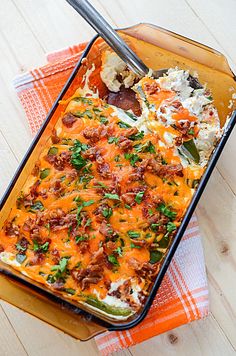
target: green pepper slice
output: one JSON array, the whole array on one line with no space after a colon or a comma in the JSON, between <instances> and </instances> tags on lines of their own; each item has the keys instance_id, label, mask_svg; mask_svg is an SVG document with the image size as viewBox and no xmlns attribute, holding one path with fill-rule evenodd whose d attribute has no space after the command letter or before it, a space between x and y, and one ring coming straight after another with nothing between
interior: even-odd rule
<instances>
[{"instance_id":1,"label":"green pepper slice","mask_svg":"<svg viewBox=\"0 0 236 356\"><path fill-rule=\"evenodd\" d=\"M116 316L128 316L130 315L132 311L130 309L113 306L108 305L107 303L103 302L92 296L88 296L86 300L86 303L103 311L109 314Z\"/></svg>"}]
</instances>

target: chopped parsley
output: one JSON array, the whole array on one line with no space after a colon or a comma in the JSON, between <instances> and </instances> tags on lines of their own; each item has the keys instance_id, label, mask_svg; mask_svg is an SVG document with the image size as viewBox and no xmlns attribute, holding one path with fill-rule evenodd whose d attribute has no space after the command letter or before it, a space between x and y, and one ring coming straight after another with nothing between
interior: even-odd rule
<instances>
[{"instance_id":1,"label":"chopped parsley","mask_svg":"<svg viewBox=\"0 0 236 356\"><path fill-rule=\"evenodd\" d=\"M112 216L113 212L112 208L108 207L110 208L104 208L102 212L102 215L106 218L108 219Z\"/></svg>"},{"instance_id":2,"label":"chopped parsley","mask_svg":"<svg viewBox=\"0 0 236 356\"><path fill-rule=\"evenodd\" d=\"M114 255L113 256L112 254L108 256L108 261L114 265L115 266L119 266L119 263L117 259Z\"/></svg>"},{"instance_id":3,"label":"chopped parsley","mask_svg":"<svg viewBox=\"0 0 236 356\"><path fill-rule=\"evenodd\" d=\"M81 236L77 235L75 238L76 245L77 244L80 242L87 241L88 240L88 236L87 235L83 235Z\"/></svg>"},{"instance_id":4,"label":"chopped parsley","mask_svg":"<svg viewBox=\"0 0 236 356\"><path fill-rule=\"evenodd\" d=\"M142 152L156 153L155 148L151 141L149 141L144 144L139 143L139 144L134 145L134 147L135 151L139 153Z\"/></svg>"},{"instance_id":5,"label":"chopped parsley","mask_svg":"<svg viewBox=\"0 0 236 356\"><path fill-rule=\"evenodd\" d=\"M167 231L170 233L176 230L177 229L176 225L172 222L168 222L167 225Z\"/></svg>"},{"instance_id":6,"label":"chopped parsley","mask_svg":"<svg viewBox=\"0 0 236 356\"><path fill-rule=\"evenodd\" d=\"M131 135L130 134L129 139L134 141L138 140L142 140L144 136L144 132L142 131L140 132L139 132L136 134Z\"/></svg>"},{"instance_id":7,"label":"chopped parsley","mask_svg":"<svg viewBox=\"0 0 236 356\"><path fill-rule=\"evenodd\" d=\"M158 262L162 259L163 255L163 253L159 251L155 250L153 251L151 251L150 254L150 261L148 261L152 264L154 264Z\"/></svg>"},{"instance_id":8,"label":"chopped parsley","mask_svg":"<svg viewBox=\"0 0 236 356\"><path fill-rule=\"evenodd\" d=\"M34 213L38 211L43 211L45 209L43 203L40 201L35 201L33 205L31 205L29 211Z\"/></svg>"},{"instance_id":9,"label":"chopped parsley","mask_svg":"<svg viewBox=\"0 0 236 356\"><path fill-rule=\"evenodd\" d=\"M117 144L119 140L119 137L110 137L108 138L108 142L109 144L113 143Z\"/></svg>"},{"instance_id":10,"label":"chopped parsley","mask_svg":"<svg viewBox=\"0 0 236 356\"><path fill-rule=\"evenodd\" d=\"M134 166L136 165L136 161L137 163L140 159L141 160L139 156L136 154L125 153L124 156L126 160L129 160L131 165Z\"/></svg>"},{"instance_id":11,"label":"chopped parsley","mask_svg":"<svg viewBox=\"0 0 236 356\"><path fill-rule=\"evenodd\" d=\"M33 250L36 252L44 252L44 253L48 251L49 247L49 243L48 241L41 245L35 240L32 242L34 243L33 246Z\"/></svg>"},{"instance_id":12,"label":"chopped parsley","mask_svg":"<svg viewBox=\"0 0 236 356\"><path fill-rule=\"evenodd\" d=\"M104 199L105 198L113 200L120 200L119 196L116 194L105 193L104 195Z\"/></svg>"},{"instance_id":13,"label":"chopped parsley","mask_svg":"<svg viewBox=\"0 0 236 356\"><path fill-rule=\"evenodd\" d=\"M175 218L177 214L176 212L172 211L163 203L162 203L157 207L157 211L158 210L162 213L167 217L171 219L171 220L175 219Z\"/></svg>"},{"instance_id":14,"label":"chopped parsley","mask_svg":"<svg viewBox=\"0 0 236 356\"><path fill-rule=\"evenodd\" d=\"M74 145L69 149L73 152L71 156L71 163L73 167L77 170L79 170L84 167L87 163L87 160L85 159L81 156L81 152L86 151L89 147L87 144L83 143L76 139L74 142Z\"/></svg>"},{"instance_id":15,"label":"chopped parsley","mask_svg":"<svg viewBox=\"0 0 236 356\"><path fill-rule=\"evenodd\" d=\"M116 248L115 252L121 257L123 253L122 246L121 248L120 246Z\"/></svg>"},{"instance_id":16,"label":"chopped parsley","mask_svg":"<svg viewBox=\"0 0 236 356\"><path fill-rule=\"evenodd\" d=\"M135 245L135 243L131 242L130 247L133 248L141 249L141 246Z\"/></svg>"},{"instance_id":17,"label":"chopped parsley","mask_svg":"<svg viewBox=\"0 0 236 356\"><path fill-rule=\"evenodd\" d=\"M119 127L122 128L131 128L131 125L128 124L122 121L119 121L118 124Z\"/></svg>"},{"instance_id":18,"label":"chopped parsley","mask_svg":"<svg viewBox=\"0 0 236 356\"><path fill-rule=\"evenodd\" d=\"M139 204L142 202L142 199L144 195L144 191L140 191L142 192L138 192L135 197L135 201L138 205Z\"/></svg>"},{"instance_id":19,"label":"chopped parsley","mask_svg":"<svg viewBox=\"0 0 236 356\"><path fill-rule=\"evenodd\" d=\"M128 111L124 111L126 115L130 117L132 120L137 121L137 116L132 113Z\"/></svg>"},{"instance_id":20,"label":"chopped parsley","mask_svg":"<svg viewBox=\"0 0 236 356\"><path fill-rule=\"evenodd\" d=\"M131 210L131 206L127 204L124 205L126 209Z\"/></svg>"},{"instance_id":21,"label":"chopped parsley","mask_svg":"<svg viewBox=\"0 0 236 356\"><path fill-rule=\"evenodd\" d=\"M130 230L129 229L128 234L131 239L139 238L140 237L140 233L139 232L135 232L135 231Z\"/></svg>"}]
</instances>

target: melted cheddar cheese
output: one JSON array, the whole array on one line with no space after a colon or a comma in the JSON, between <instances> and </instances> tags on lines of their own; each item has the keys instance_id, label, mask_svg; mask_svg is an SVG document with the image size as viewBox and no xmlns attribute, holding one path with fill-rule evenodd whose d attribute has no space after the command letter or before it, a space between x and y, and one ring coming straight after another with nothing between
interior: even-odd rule
<instances>
[{"instance_id":1,"label":"melted cheddar cheese","mask_svg":"<svg viewBox=\"0 0 236 356\"><path fill-rule=\"evenodd\" d=\"M142 116L138 118L130 112L125 112L90 94L86 96L73 96L69 102L66 111L57 123L47 144L42 151L29 178L23 187L0 234L0 257L2 261L11 265L22 273L71 300L88 304L115 318L127 318L142 306L168 249L174 237L205 168L201 154L197 150L197 139L203 122L188 109L182 105L177 91L170 87L165 88L160 81L145 76L133 87L142 108ZM215 145L211 145L208 157ZM210 121L205 117L205 124Z\"/></svg>"}]
</instances>

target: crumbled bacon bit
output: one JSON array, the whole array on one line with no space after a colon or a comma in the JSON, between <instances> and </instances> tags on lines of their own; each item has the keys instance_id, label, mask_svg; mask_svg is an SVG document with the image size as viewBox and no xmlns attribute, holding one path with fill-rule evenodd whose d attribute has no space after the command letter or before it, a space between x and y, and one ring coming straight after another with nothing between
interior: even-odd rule
<instances>
[{"instance_id":1,"label":"crumbled bacon bit","mask_svg":"<svg viewBox=\"0 0 236 356\"><path fill-rule=\"evenodd\" d=\"M45 258L45 255L43 253L39 252L35 252L34 255L34 256L29 262L30 265L38 265L42 264Z\"/></svg>"},{"instance_id":2,"label":"crumbled bacon bit","mask_svg":"<svg viewBox=\"0 0 236 356\"><path fill-rule=\"evenodd\" d=\"M110 104L118 107L124 110L129 110L131 109L135 115L140 116L141 114L141 110L140 105L136 97L135 93L132 89L128 88L121 87L118 93L109 92L107 99L108 104Z\"/></svg>"},{"instance_id":3,"label":"crumbled bacon bit","mask_svg":"<svg viewBox=\"0 0 236 356\"><path fill-rule=\"evenodd\" d=\"M53 255L52 259L55 264L59 264L60 258L60 254L59 252L55 247L51 252L52 257Z\"/></svg>"},{"instance_id":4,"label":"crumbled bacon bit","mask_svg":"<svg viewBox=\"0 0 236 356\"><path fill-rule=\"evenodd\" d=\"M0 247L0 253L4 251L4 248L1 244Z\"/></svg>"},{"instance_id":5,"label":"crumbled bacon bit","mask_svg":"<svg viewBox=\"0 0 236 356\"><path fill-rule=\"evenodd\" d=\"M22 248L24 250L26 250L28 248L29 242L24 236L19 240L18 240L17 244L21 247L21 248L19 248L16 249L19 249L21 252L21 249Z\"/></svg>"},{"instance_id":6,"label":"crumbled bacon bit","mask_svg":"<svg viewBox=\"0 0 236 356\"><path fill-rule=\"evenodd\" d=\"M154 94L159 91L160 91L160 88L157 82L153 81L152 83L145 83L144 88L145 91L150 95Z\"/></svg>"},{"instance_id":7,"label":"crumbled bacon bit","mask_svg":"<svg viewBox=\"0 0 236 356\"><path fill-rule=\"evenodd\" d=\"M119 139L118 145L120 149L124 151L125 152L130 151L128 150L132 149L133 145L132 141L127 138L123 136L122 135Z\"/></svg>"},{"instance_id":8,"label":"crumbled bacon bit","mask_svg":"<svg viewBox=\"0 0 236 356\"><path fill-rule=\"evenodd\" d=\"M15 224L13 223L15 222L7 222L7 224L5 226L5 234L10 237L18 237L19 235L19 226Z\"/></svg>"},{"instance_id":9,"label":"crumbled bacon bit","mask_svg":"<svg viewBox=\"0 0 236 356\"><path fill-rule=\"evenodd\" d=\"M32 171L32 175L36 177L37 175L38 177L39 171L39 162L37 162L34 167Z\"/></svg>"},{"instance_id":10,"label":"crumbled bacon bit","mask_svg":"<svg viewBox=\"0 0 236 356\"><path fill-rule=\"evenodd\" d=\"M101 177L107 179L111 177L111 172L109 163L105 162L102 163L97 165L97 170Z\"/></svg>"},{"instance_id":11,"label":"crumbled bacon bit","mask_svg":"<svg viewBox=\"0 0 236 356\"><path fill-rule=\"evenodd\" d=\"M59 143L60 142L60 138L57 136L57 132L55 128L53 128L51 138L52 143L55 144Z\"/></svg>"},{"instance_id":12,"label":"crumbled bacon bit","mask_svg":"<svg viewBox=\"0 0 236 356\"><path fill-rule=\"evenodd\" d=\"M69 151L64 151L57 155L47 155L45 158L48 162L54 166L54 168L60 171L63 171L68 164L69 166L71 156L71 152Z\"/></svg>"},{"instance_id":13,"label":"crumbled bacon bit","mask_svg":"<svg viewBox=\"0 0 236 356\"><path fill-rule=\"evenodd\" d=\"M147 170L158 175L158 176L167 178L175 175L179 176L183 176L183 166L180 164L175 164L163 165L159 164L156 160L152 159L150 159L147 166Z\"/></svg>"},{"instance_id":14,"label":"crumbled bacon bit","mask_svg":"<svg viewBox=\"0 0 236 356\"><path fill-rule=\"evenodd\" d=\"M106 219L103 214L103 212L105 209L109 209L110 208L108 204L104 203L100 205L99 206L94 212L93 212L96 217L96 221L101 222L104 220L106 220Z\"/></svg>"},{"instance_id":15,"label":"crumbled bacon bit","mask_svg":"<svg viewBox=\"0 0 236 356\"><path fill-rule=\"evenodd\" d=\"M87 267L78 271L74 269L71 272L72 277L79 283L81 284L81 289L83 290L87 289L90 285L91 284L97 284L103 278L104 268L103 266L105 262L105 257L104 250L102 247L92 256L92 260L91 262Z\"/></svg>"},{"instance_id":16,"label":"crumbled bacon bit","mask_svg":"<svg viewBox=\"0 0 236 356\"><path fill-rule=\"evenodd\" d=\"M67 113L63 116L62 121L63 125L67 127L67 128L71 128L76 121L77 121L77 117L76 117L70 113Z\"/></svg>"}]
</instances>

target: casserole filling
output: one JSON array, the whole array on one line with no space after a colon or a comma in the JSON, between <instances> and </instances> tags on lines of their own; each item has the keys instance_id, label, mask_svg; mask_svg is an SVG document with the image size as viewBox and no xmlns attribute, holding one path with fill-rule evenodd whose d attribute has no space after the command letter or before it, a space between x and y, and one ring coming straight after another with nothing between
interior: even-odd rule
<instances>
[{"instance_id":1,"label":"casserole filling","mask_svg":"<svg viewBox=\"0 0 236 356\"><path fill-rule=\"evenodd\" d=\"M43 149L12 210L0 233L0 259L25 275L71 300L87 304L112 318L126 319L140 309L147 297L165 256L206 167L209 158L221 134L220 123L210 92L185 70L170 69L166 75L156 80L151 77L138 78L125 67L115 54L104 52L101 78L111 91L106 99L101 99L87 87L87 78L83 89L79 88L69 101L65 112L58 121L47 144ZM122 91L132 98L132 105L124 109L125 100L121 100Z\"/></svg>"}]
</instances>

